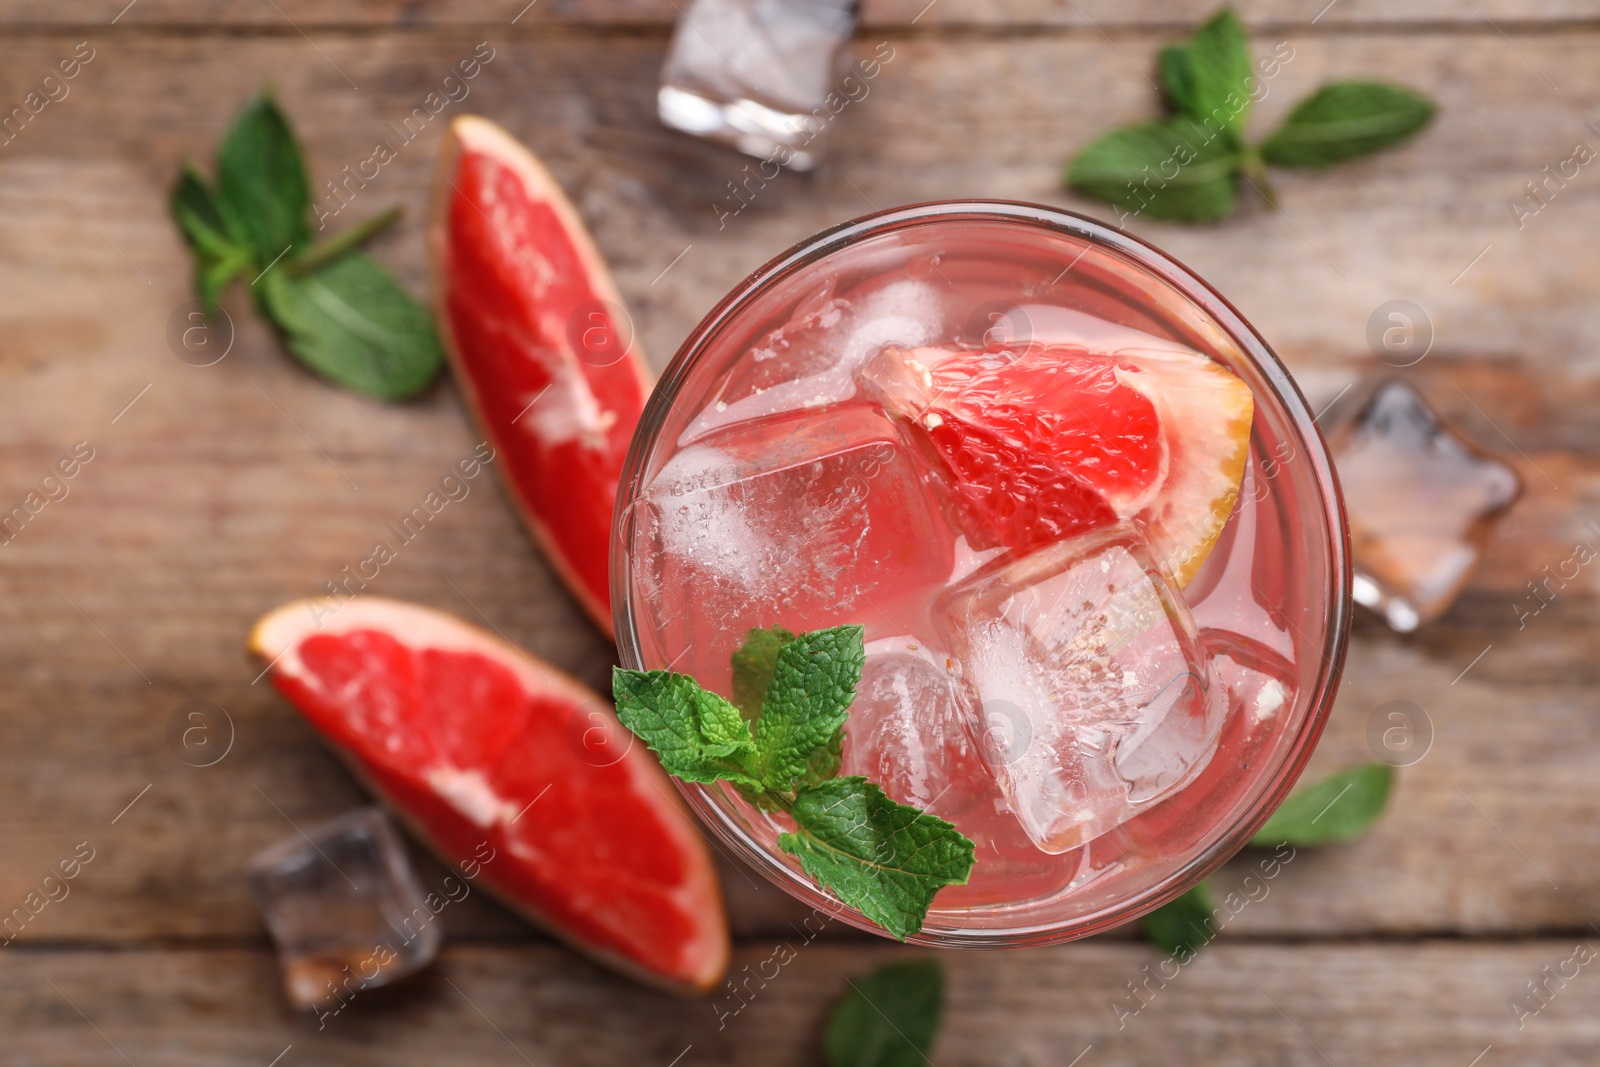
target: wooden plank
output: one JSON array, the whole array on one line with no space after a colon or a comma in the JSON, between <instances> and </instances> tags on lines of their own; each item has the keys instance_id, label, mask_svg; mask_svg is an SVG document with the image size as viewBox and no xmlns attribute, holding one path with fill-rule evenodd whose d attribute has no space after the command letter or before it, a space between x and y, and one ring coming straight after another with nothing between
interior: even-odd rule
<instances>
[{"instance_id":1,"label":"wooden plank","mask_svg":"<svg viewBox=\"0 0 1600 1067\"><path fill-rule=\"evenodd\" d=\"M226 27L292 35L304 30L332 27L351 28L461 26L526 30L548 25L587 25L605 27L669 27L689 5L662 0L462 0L417 5L395 0L281 0L271 5L240 5L218 0L99 0L83 5L58 5L45 0L9 0L0 7L0 24L32 29L71 26L93 31L112 24L127 28ZM1207 19L1219 6L1209 0L1162 4L1156 0L1075 0L866 0L861 23L870 30L1052 27L1090 32L1154 26L1181 29ZM1446 27L1474 32L1515 31L1530 25L1594 21L1594 8L1580 0L1485 0L1473 6L1435 0L1382 3L1377 0L1338 0L1307 4L1291 0L1243 0L1233 5L1250 27L1263 30L1316 25L1324 29L1389 25L1401 29Z\"/></svg>"},{"instance_id":2,"label":"wooden plank","mask_svg":"<svg viewBox=\"0 0 1600 1067\"><path fill-rule=\"evenodd\" d=\"M9 594L0 604L0 841L0 900L16 902L80 840L101 849L67 900L45 912L24 939L35 942L253 936L260 927L237 872L256 849L361 797L241 654L250 621L279 601L314 593L367 551L476 441L448 384L413 405L385 406L328 389L291 365L237 291L227 304L238 332L229 356L213 367L185 366L167 348L168 318L187 301L188 260L161 205L179 160L207 155L232 111L262 83L275 81L321 179L366 156L482 37L466 29L419 35L276 37L143 33L108 39L65 100L46 109L0 155L1 501L17 503L76 441L91 441L96 458L0 555ZM1587 169L1520 231L1506 201L1580 138L1600 84L1593 31L1496 36L1304 36L1258 117L1262 130L1324 77L1363 72L1402 78L1442 99L1440 122L1415 145L1326 175L1282 176L1283 215L1251 202L1220 227L1134 226L1212 280L1270 337L1318 406L1381 365L1365 349L1366 320L1385 299L1414 299L1432 313L1438 343L1413 373L1439 405L1521 468L1530 489L1462 603L1443 623L1406 640L1362 624L1319 767L1367 758L1366 720L1387 699L1414 699L1434 718L1435 749L1403 775L1394 810L1368 841L1302 858L1238 927L1259 934L1518 934L1584 927L1600 884L1599 813L1588 756L1596 739L1595 584L1586 576L1521 631L1512 604L1545 564L1565 558L1600 494L1592 293L1600 286L1600 196ZM656 127L651 106L661 38L554 31L503 40L465 105L500 118L543 153L598 235L658 366L717 297L788 243L870 207L962 194L1039 200L1107 213L1058 190L1060 167L1075 145L1154 106L1141 74L1096 36L902 41L867 98L840 117L833 166L813 178L783 175L719 229L715 207L745 161ZM604 683L612 652L555 585L493 488L482 480L386 569L372 591L425 602L489 624L596 685ZM417 290L424 280L419 224L441 122L432 123L347 210L340 222L400 201L411 217L375 248ZM215 768L185 767L164 742L166 719L190 698L213 700L234 718L237 748ZM80 38L42 32L8 43L0 100L18 100ZM782 931L793 909L777 892L728 872L737 929ZM471 901L446 923L461 936L500 936L522 928ZM1148 58L1162 34L1124 36L1120 52Z\"/></svg>"},{"instance_id":3,"label":"wooden plank","mask_svg":"<svg viewBox=\"0 0 1600 1067\"><path fill-rule=\"evenodd\" d=\"M359 992L336 1016L291 1016L276 987L276 969L267 953L250 950L14 953L0 975L10 1054L32 1064L135 1063L265 1065L287 1050L282 1063L451 1064L817 1064L820 1025L850 979L908 953L891 947L868 949L797 943L747 945L735 965L752 976L743 997L684 1003L613 978L555 947L449 948L436 966L395 987ZM1569 938L1512 945L1455 943L1269 946L1216 945L1182 968L1142 946L1084 945L1042 950L941 955L949 976L946 1021L930 1060L938 1065L1224 1063L1242 1067L1401 1062L1419 1067L1465 1067L1474 1061L1588 1066L1600 1051L1600 985L1587 967L1567 964L1578 944ZM1569 981L1550 985L1540 1012L1518 1018L1507 1004L1528 982L1564 966Z\"/></svg>"}]
</instances>

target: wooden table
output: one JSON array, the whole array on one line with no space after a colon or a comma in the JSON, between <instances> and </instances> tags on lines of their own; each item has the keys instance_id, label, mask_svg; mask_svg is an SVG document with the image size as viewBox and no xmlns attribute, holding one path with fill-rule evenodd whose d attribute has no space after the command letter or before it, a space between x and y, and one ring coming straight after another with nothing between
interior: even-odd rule
<instances>
[{"instance_id":1,"label":"wooden table","mask_svg":"<svg viewBox=\"0 0 1600 1067\"><path fill-rule=\"evenodd\" d=\"M653 119L655 81L674 11L670 0L499 0L7 1L0 6L0 111L12 108L84 40L94 59L0 154L0 510L9 510L80 440L95 457L0 553L0 912L17 904L84 841L95 857L0 955L0 1059L29 1064L586 1064L818 1063L816 1028L847 978L909 950L847 933L812 944L723 1029L711 1005L671 1000L601 972L475 896L445 915L449 946L430 972L362 998L324 1028L288 1010L242 867L256 849L363 801L362 793L243 656L250 621L282 600L316 593L476 441L448 382L416 404L384 405L326 387L291 363L236 290L227 303L238 334L225 360L201 369L173 358L168 320L189 298L189 260L163 205L179 161L206 156L245 97L271 82L298 126L319 182L357 161L482 41L495 51L470 93L387 166L351 214L402 203L409 217L374 248L418 292L425 276L420 224L442 119L467 108L497 118L544 156L596 232L658 366L717 297L773 253L826 225L880 206L940 197L1007 196L1109 213L1059 190L1063 162L1095 133L1152 112L1151 56L1208 9L1146 0L887 0L869 5L857 50L889 41L895 58L837 125L833 162L814 177L783 175L721 229L713 207L744 160L666 132ZM1587 167L1520 228L1507 202L1581 142L1600 147L1600 18L1581 0L1261 0L1241 5L1259 52L1284 39L1295 51L1253 121L1262 132L1322 79L1367 73L1415 85L1442 102L1437 125L1408 146L1326 175L1281 174L1281 213L1254 201L1216 228L1135 227L1220 287L1275 345L1317 407L1381 367L1365 343L1368 315L1391 298L1420 303L1437 331L1433 351L1405 374L1468 433L1515 464L1529 487L1469 589L1443 621L1408 639L1361 621L1317 770L1367 759L1367 719L1386 700L1423 706L1437 735L1427 757L1402 772L1391 812L1362 842L1304 855L1195 963L1120 1029L1110 1005L1157 955L1128 934L1048 950L949 955L949 1020L933 1062L955 1064L1593 1064L1600 1055L1600 968L1548 987L1544 1009L1519 1023L1507 1002L1595 937L1600 916L1600 599L1589 569L1519 628L1525 586L1600 521L1600 169ZM482 483L383 571L381 591L486 621L589 681L603 685L613 652L554 584L496 490ZM797 939L788 898L731 865L724 872L742 967ZM223 706L236 729L232 751L209 769L182 764L165 741L172 712L192 698Z\"/></svg>"}]
</instances>

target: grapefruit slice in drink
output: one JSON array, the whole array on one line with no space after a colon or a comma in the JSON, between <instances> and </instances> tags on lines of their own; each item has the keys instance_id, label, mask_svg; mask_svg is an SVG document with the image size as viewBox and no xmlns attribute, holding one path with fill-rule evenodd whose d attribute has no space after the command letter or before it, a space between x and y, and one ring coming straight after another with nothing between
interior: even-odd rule
<instances>
[{"instance_id":1,"label":"grapefruit slice in drink","mask_svg":"<svg viewBox=\"0 0 1600 1067\"><path fill-rule=\"evenodd\" d=\"M1249 386L1225 368L1197 352L1169 349L1099 353L1078 346L1033 344L1021 348L980 351L938 348L886 348L866 371L868 383L891 413L904 421L943 474L954 499L955 516L975 548L1002 546L1019 552L1123 519L1137 519L1146 529L1158 564L1181 586L1196 574L1234 509L1248 451L1253 404Z\"/></svg>"},{"instance_id":2,"label":"grapefruit slice in drink","mask_svg":"<svg viewBox=\"0 0 1600 1067\"><path fill-rule=\"evenodd\" d=\"M606 633L611 633L608 568L611 520L622 462L652 383L648 365L609 272L577 213L539 159L499 126L474 115L453 120L437 161L429 243L435 310L442 340L470 409L495 449L512 498L533 537L586 612Z\"/></svg>"},{"instance_id":3,"label":"grapefruit slice in drink","mask_svg":"<svg viewBox=\"0 0 1600 1067\"><path fill-rule=\"evenodd\" d=\"M370 597L347 602L325 599L291 602L260 619L250 638L250 650L270 663L273 682L356 773L446 862L470 870L508 906L596 959L651 984L677 992L705 992L719 981L728 963L729 939L718 883L707 849L659 764L616 719L611 705L576 681L506 642L448 615L396 601Z\"/></svg>"}]
</instances>

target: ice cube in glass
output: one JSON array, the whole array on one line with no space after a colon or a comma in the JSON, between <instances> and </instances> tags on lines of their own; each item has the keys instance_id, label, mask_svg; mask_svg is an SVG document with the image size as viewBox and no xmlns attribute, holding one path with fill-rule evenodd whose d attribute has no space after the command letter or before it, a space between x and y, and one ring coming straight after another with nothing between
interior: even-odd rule
<instances>
[{"instance_id":1,"label":"ice cube in glass","mask_svg":"<svg viewBox=\"0 0 1600 1067\"><path fill-rule=\"evenodd\" d=\"M906 632L895 621L915 599L941 587L952 571L952 548L937 526L937 509L928 487L888 421L872 411L855 406L829 414L805 413L741 425L679 450L652 481L631 520L636 581L646 613L671 602L682 606L671 618L648 617L667 645L685 650L674 666L726 694L731 655L752 628L782 625L798 632L816 628L815 620L863 624L878 634Z\"/></svg>"},{"instance_id":2,"label":"ice cube in glass","mask_svg":"<svg viewBox=\"0 0 1600 1067\"><path fill-rule=\"evenodd\" d=\"M1357 414L1332 435L1331 446L1349 518L1355 572L1352 589L1354 600L1378 612L1395 631L1408 632L1444 613L1467 582L1493 526L1522 492L1521 478L1509 465L1475 447L1443 422L1414 387L1399 378L1382 382Z\"/></svg>"},{"instance_id":3,"label":"ice cube in glass","mask_svg":"<svg viewBox=\"0 0 1600 1067\"><path fill-rule=\"evenodd\" d=\"M287 838L252 857L249 884L276 946L288 998L296 1007L308 1010L326 1009L344 1002L363 989L384 985L424 967L436 956L443 938L409 862L397 832L381 810L366 807Z\"/></svg>"},{"instance_id":4,"label":"ice cube in glass","mask_svg":"<svg viewBox=\"0 0 1600 1067\"><path fill-rule=\"evenodd\" d=\"M1278 721L1292 709L1298 684L1298 673L1288 661L1265 645L1226 631L1201 629L1197 644L1209 667L1209 700L1221 722L1217 749L1200 773L1169 797L1133 818L1125 827L1125 840L1145 854L1159 854L1176 846L1196 847L1203 841L1213 822L1241 810L1265 767L1269 765L1270 747L1279 736Z\"/></svg>"},{"instance_id":5,"label":"ice cube in glass","mask_svg":"<svg viewBox=\"0 0 1600 1067\"><path fill-rule=\"evenodd\" d=\"M931 341L944 325L945 311L936 287L918 279L896 278L873 285L857 286L848 299L836 295L836 280L830 279L806 296L788 315L752 343L745 359L732 369L715 396L680 436L681 446L730 425L844 403L858 395L856 373L885 346L917 346Z\"/></svg>"},{"instance_id":6,"label":"ice cube in glass","mask_svg":"<svg viewBox=\"0 0 1600 1067\"><path fill-rule=\"evenodd\" d=\"M1038 848L1057 854L1084 845L1166 797L1199 772L1216 747L1222 714L1208 699L1208 668L1195 647L1195 627L1181 595L1162 575L1138 524L1116 523L1046 546L1011 562L983 570L948 593L936 610L936 623L942 627L986 722L998 718L1013 722L1007 744L986 746L985 753L1016 816Z\"/></svg>"},{"instance_id":7,"label":"ice cube in glass","mask_svg":"<svg viewBox=\"0 0 1600 1067\"><path fill-rule=\"evenodd\" d=\"M880 785L893 800L923 809L951 822L976 845L976 861L967 884L941 890L940 907L965 907L984 903L1039 899L1067 887L1080 867L1081 855L1049 855L1031 845L978 750L985 738L972 732L975 716L967 690L953 674L951 658L913 637L899 636L868 642L861 680L848 714L841 774L864 776Z\"/></svg>"}]
</instances>

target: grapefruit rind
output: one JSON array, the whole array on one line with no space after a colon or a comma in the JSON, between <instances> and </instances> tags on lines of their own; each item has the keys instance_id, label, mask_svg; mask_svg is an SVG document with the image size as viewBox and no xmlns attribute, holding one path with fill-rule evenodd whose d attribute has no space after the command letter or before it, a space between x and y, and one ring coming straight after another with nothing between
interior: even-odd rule
<instances>
[{"instance_id":1,"label":"grapefruit rind","mask_svg":"<svg viewBox=\"0 0 1600 1067\"><path fill-rule=\"evenodd\" d=\"M1132 515L1145 524L1159 565L1180 588L1197 574L1236 507L1248 456L1254 399L1248 385L1230 370L1196 351L1160 350L1119 350L1114 357L1135 364L1142 373L1117 372L1120 381L1143 394L1155 406L1162 429L1164 469L1155 489Z\"/></svg>"},{"instance_id":2,"label":"grapefruit rind","mask_svg":"<svg viewBox=\"0 0 1600 1067\"><path fill-rule=\"evenodd\" d=\"M621 307L621 296L600 253L578 213L543 163L523 144L497 124L476 114L454 118L441 144L435 170L428 233L432 302L441 343L476 424L498 445L505 437L490 424L478 395L481 386L464 357L454 327L448 298L452 260L449 212L456 198L466 195L455 182L463 152L488 156L515 173L532 199L546 203L561 222L563 231L584 268L585 279L596 298ZM592 588L582 577L546 518L526 495L511 472L501 471L502 482L516 510L548 562L588 616L609 636L613 627L608 588ZM547 368L553 386L566 390L555 419L567 419L590 444L609 439L620 413L600 409L588 385L584 367L568 348L549 349L557 363ZM629 413L628 438L653 385L653 377L636 334L623 361L639 382L640 409Z\"/></svg>"},{"instance_id":3,"label":"grapefruit rind","mask_svg":"<svg viewBox=\"0 0 1600 1067\"><path fill-rule=\"evenodd\" d=\"M315 597L285 604L259 619L248 639L247 649L267 663L268 671L313 682L297 651L305 639L319 635L334 636L369 631L385 633L411 648L482 655L511 671L528 693L552 694L589 709L608 706L588 687L507 641L438 611L384 598L370 597L352 601ZM703 995L718 984L726 970L731 948L719 884L706 845L664 772L640 745L624 757L635 785L652 790L670 807L676 843L696 875L677 893L687 912L712 919L691 951L704 961L693 975L669 975L647 967L615 951L575 937L532 904L498 889L484 871L486 888L509 909L589 957L644 984L678 995ZM353 775L397 816L410 832L449 865L458 859L378 783L364 756L332 738L325 738ZM451 785L431 778L417 783L431 790L460 815L481 827L515 819L517 811L500 806L472 813L472 802L439 787Z\"/></svg>"}]
</instances>

